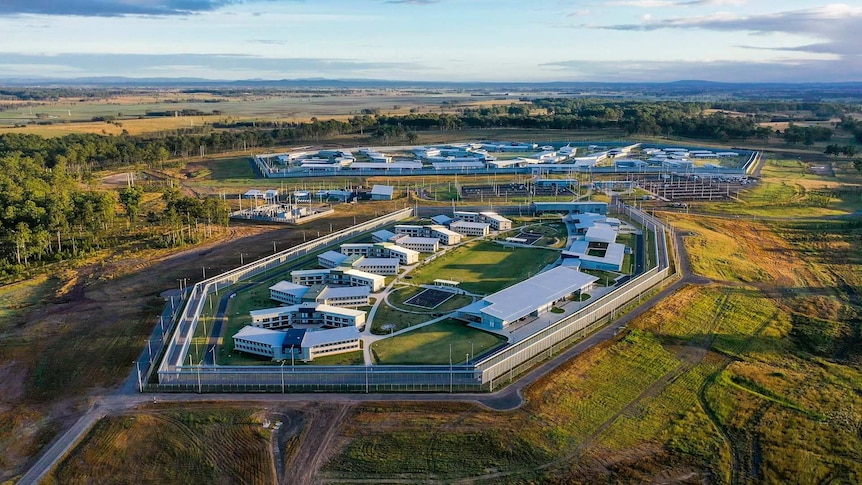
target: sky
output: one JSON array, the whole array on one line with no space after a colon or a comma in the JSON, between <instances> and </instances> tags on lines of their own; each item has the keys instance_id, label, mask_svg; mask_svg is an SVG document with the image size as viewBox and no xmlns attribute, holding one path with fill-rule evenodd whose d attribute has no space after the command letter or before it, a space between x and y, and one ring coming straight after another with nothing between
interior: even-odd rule
<instances>
[{"instance_id":1,"label":"sky","mask_svg":"<svg viewBox=\"0 0 862 485\"><path fill-rule=\"evenodd\" d=\"M67 78L117 76L138 78L277 79L372 79L418 81L509 82L594 81L603 82L661 82L692 79L728 82L821 82L862 81L862 0L828 3L805 0L233 0L0 0L0 78Z\"/></svg>"}]
</instances>

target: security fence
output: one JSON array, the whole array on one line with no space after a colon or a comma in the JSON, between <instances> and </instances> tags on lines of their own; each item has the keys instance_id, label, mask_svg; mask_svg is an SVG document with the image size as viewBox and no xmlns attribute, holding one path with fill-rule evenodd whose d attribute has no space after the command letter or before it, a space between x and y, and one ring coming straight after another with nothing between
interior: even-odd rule
<instances>
[{"instance_id":1,"label":"security fence","mask_svg":"<svg viewBox=\"0 0 862 485\"><path fill-rule=\"evenodd\" d=\"M668 250L668 241L674 242L667 229L660 221L641 211L629 206L615 204L610 210L626 215L638 223L656 239L653 257L655 266L622 284L615 290L591 302L578 312L551 325L523 340L491 353L468 365L360 366L273 365L261 366L219 366L185 365L183 358L188 350L194 329L208 294L321 248L409 216L411 209L406 209L278 254L200 283L193 288L158 372L159 383L152 388L165 391L223 392L448 392L491 391L510 381L539 362L552 356L583 336L614 319L625 306L639 303L642 296L665 281L672 273L670 256L677 253Z\"/></svg>"},{"instance_id":2,"label":"security fence","mask_svg":"<svg viewBox=\"0 0 862 485\"><path fill-rule=\"evenodd\" d=\"M392 213L313 240L293 247L200 282L193 286L189 294L182 312L176 320L176 328L165 350L165 354L159 368L159 379L161 383L163 372L172 367L182 366L184 358L187 353L206 299L209 295L225 288L312 253L327 246L348 240L363 233L383 227L412 216L413 208L406 208Z\"/></svg>"}]
</instances>

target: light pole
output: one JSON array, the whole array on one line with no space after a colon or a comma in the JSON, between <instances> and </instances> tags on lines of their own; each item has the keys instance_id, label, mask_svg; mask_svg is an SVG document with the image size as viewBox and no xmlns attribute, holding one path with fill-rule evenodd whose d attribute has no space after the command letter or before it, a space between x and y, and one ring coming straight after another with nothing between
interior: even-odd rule
<instances>
[{"instance_id":1,"label":"light pole","mask_svg":"<svg viewBox=\"0 0 862 485\"><path fill-rule=\"evenodd\" d=\"M285 391L285 383L284 368L285 360L282 360L281 367L281 376L282 392L284 395Z\"/></svg>"}]
</instances>

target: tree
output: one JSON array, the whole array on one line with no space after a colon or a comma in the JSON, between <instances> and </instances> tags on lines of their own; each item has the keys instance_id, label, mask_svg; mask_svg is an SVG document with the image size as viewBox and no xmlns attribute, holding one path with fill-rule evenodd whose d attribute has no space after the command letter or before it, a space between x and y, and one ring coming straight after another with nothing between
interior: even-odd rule
<instances>
[{"instance_id":1,"label":"tree","mask_svg":"<svg viewBox=\"0 0 862 485\"><path fill-rule=\"evenodd\" d=\"M142 188L138 186L133 187L130 187L120 190L119 195L119 200L124 207L127 215L130 221L135 221L140 211L140 203L144 192Z\"/></svg>"}]
</instances>

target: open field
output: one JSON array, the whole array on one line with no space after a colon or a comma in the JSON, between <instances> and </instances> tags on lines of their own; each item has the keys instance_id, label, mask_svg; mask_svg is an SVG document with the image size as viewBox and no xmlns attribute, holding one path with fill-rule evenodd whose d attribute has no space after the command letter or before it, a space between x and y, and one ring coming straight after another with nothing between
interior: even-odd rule
<instances>
[{"instance_id":1,"label":"open field","mask_svg":"<svg viewBox=\"0 0 862 485\"><path fill-rule=\"evenodd\" d=\"M418 268L411 273L413 277L411 282L417 284L431 284L436 279L447 279L461 282L460 287L468 291L481 294L490 294L534 275L548 264L556 260L560 255L555 251L542 249L508 248L492 242L485 241L466 245L442 256L425 266Z\"/></svg>"},{"instance_id":2,"label":"open field","mask_svg":"<svg viewBox=\"0 0 862 485\"><path fill-rule=\"evenodd\" d=\"M849 162L805 162L798 160L775 159L769 156L762 171L760 182L752 188L740 192L738 196L741 202L701 203L690 203L693 211L758 217L787 216L814 217L844 214L862 209L862 176L850 166ZM817 167L824 167L828 175L815 173Z\"/></svg>"},{"instance_id":3,"label":"open field","mask_svg":"<svg viewBox=\"0 0 862 485\"><path fill-rule=\"evenodd\" d=\"M447 364L451 363L458 364L465 362L472 350L477 356L506 342L504 338L493 334L471 328L459 321L447 319L406 333L372 343L372 353L377 364Z\"/></svg>"},{"instance_id":4,"label":"open field","mask_svg":"<svg viewBox=\"0 0 862 485\"><path fill-rule=\"evenodd\" d=\"M160 483L219 482L270 484L274 481L270 443L270 430L262 428L261 419L249 411L233 410L199 411L171 411L152 413L138 413L108 417L98 422L82 442L55 471L48 483L66 484L103 482L136 484L141 483Z\"/></svg>"}]
</instances>

